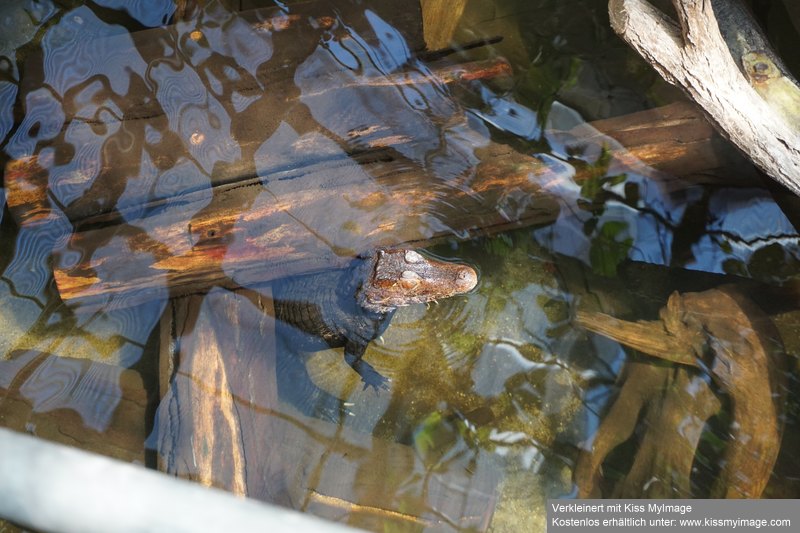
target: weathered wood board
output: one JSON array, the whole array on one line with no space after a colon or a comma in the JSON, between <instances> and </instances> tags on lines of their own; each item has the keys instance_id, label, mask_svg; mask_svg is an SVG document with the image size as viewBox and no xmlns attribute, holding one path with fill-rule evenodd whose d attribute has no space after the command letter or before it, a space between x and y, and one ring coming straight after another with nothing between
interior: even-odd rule
<instances>
[{"instance_id":1,"label":"weathered wood board","mask_svg":"<svg viewBox=\"0 0 800 533\"><path fill-rule=\"evenodd\" d=\"M474 174L432 190L430 175L387 150L353 158L344 157L275 173L268 184L257 178L214 188L212 192L185 193L161 204L150 205L150 212L131 223L78 231L69 242L73 253L64 256L81 258L75 265L61 263L55 271L63 299L97 305L123 294L115 305L127 305L148 299L201 290L213 284L235 286L338 265L346 256L376 245L425 244L448 232L499 231L514 225L544 224L556 219L558 202L539 187L565 177L571 169L565 164L560 168L517 153L503 146L492 145L474 150L479 160ZM719 182L713 176L733 176L726 172L737 165L740 185L752 184L752 167L728 149L691 104L674 104L665 108L597 122L572 133L581 142L603 145L606 133L631 149L613 152L618 159L688 176L694 182ZM48 174L36 161L18 161L8 167L9 200L20 217L30 223L47 219L53 213L46 204L47 192L35 184ZM442 209L441 197L447 197L453 209ZM330 185L320 190L320 180ZM584 179L579 171L573 179Z\"/></svg>"},{"instance_id":2,"label":"weathered wood board","mask_svg":"<svg viewBox=\"0 0 800 533\"><path fill-rule=\"evenodd\" d=\"M164 314L162 331L169 336L162 344L162 357L175 362L162 367L174 376L162 376L162 382L170 383L157 415L159 469L168 473L251 497L299 509L356 526L374 529L389 524L450 530L456 526L485 532L491 519L500 471L493 468L492 455L484 453L468 473L466 457L462 468L455 464L439 473L430 473L411 447L358 432L341 425L307 417L279 401L277 393L274 330L269 292L213 290L207 294L176 299L170 312Z\"/></svg>"},{"instance_id":3,"label":"weathered wood board","mask_svg":"<svg viewBox=\"0 0 800 533\"><path fill-rule=\"evenodd\" d=\"M129 210L146 203L285 168L287 161L274 153L264 154L262 146L282 126L299 134L319 133L355 151L387 143L387 135L398 145L399 128L406 127L406 142L435 143L433 128L418 128L406 113L397 122L385 107L396 108L411 92L448 104L444 96L435 97L442 79L427 74L426 67L401 69L415 51L424 49L419 4L393 0L367 10L348 0L292 2L288 14L278 7L235 13L209 4L201 18L161 28L108 36L108 28L86 8L75 13L80 23L61 22L58 43L46 36L45 53L27 55L19 92L25 114L21 131L39 132L12 139L7 152L17 160L33 156L48 170L48 195L72 222L103 213ZM383 28L393 27L407 52L393 62L377 61ZM327 157L310 150L293 154L295 168ZM382 110L360 106L361 97L382 93ZM386 123L360 136L359 128L373 127L379 114ZM328 40L348 48L332 52ZM459 78L450 71L445 82ZM427 83L428 88L404 88ZM96 57L86 57L88 46ZM37 147L38 141L46 141L47 147Z\"/></svg>"},{"instance_id":4,"label":"weathered wood board","mask_svg":"<svg viewBox=\"0 0 800 533\"><path fill-rule=\"evenodd\" d=\"M158 469L180 477L195 480L204 485L224 488L238 495L254 497L277 503L289 504L280 483L283 465L274 452L276 443L283 438L272 426L270 413L274 413L278 403L274 356L274 324L269 297L249 299L243 294L216 289L206 294L175 299L161 321L171 325L164 329L168 336L161 341L161 360L174 362L163 366L162 383L167 385L156 418Z\"/></svg>"},{"instance_id":5,"label":"weathered wood board","mask_svg":"<svg viewBox=\"0 0 800 533\"><path fill-rule=\"evenodd\" d=\"M550 223L560 210L555 198L543 193L539 182L556 177L556 172L535 159L523 157L502 146L494 146L472 175L437 186L428 174L396 161L360 165L348 158L337 165L329 162L299 176L266 185L241 183L216 191L213 198L186 196L131 224L108 226L74 233L54 272L62 298L71 304L95 306L101 303L112 307L204 289L212 285L246 286L289 275L342 266L356 254L379 246L424 245L457 232L501 230L516 226ZM328 185L319 188L320 178Z\"/></svg>"},{"instance_id":6,"label":"weathered wood board","mask_svg":"<svg viewBox=\"0 0 800 533\"><path fill-rule=\"evenodd\" d=\"M755 167L720 135L703 115L699 107L690 102L677 102L672 104L627 115L592 122L587 125L617 141L626 148L627 154L618 153L614 155L622 159L629 158L638 164L644 164L692 183L704 183L729 186L761 186ZM588 142L592 142L594 136L584 128L579 127L571 133Z\"/></svg>"}]
</instances>

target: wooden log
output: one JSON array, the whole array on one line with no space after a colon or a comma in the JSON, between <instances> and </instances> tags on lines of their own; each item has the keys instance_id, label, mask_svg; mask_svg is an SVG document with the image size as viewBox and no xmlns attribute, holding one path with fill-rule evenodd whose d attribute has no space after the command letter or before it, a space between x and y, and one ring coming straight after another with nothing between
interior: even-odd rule
<instances>
[{"instance_id":1,"label":"wooden log","mask_svg":"<svg viewBox=\"0 0 800 533\"><path fill-rule=\"evenodd\" d=\"M725 135L763 171L796 193L800 195L800 129L792 117L800 116L800 90L770 52L766 61L761 53L769 49L766 39L761 39L754 23L738 1L673 0L678 24L645 0L609 0L609 11L612 27L669 82L680 87L703 108L717 128ZM787 107L795 111L787 114Z\"/></svg>"},{"instance_id":2,"label":"wooden log","mask_svg":"<svg viewBox=\"0 0 800 533\"><path fill-rule=\"evenodd\" d=\"M691 485L690 480L695 453L705 422L720 410L721 402L698 376L690 376L686 370L654 365L640 361L628 361L622 375L622 386L614 403L604 417L592 441L590 450L582 452L576 465L574 477L580 497L602 498L602 463L614 449L632 437L639 427L644 433L629 472L615 487L606 493L606 497L633 498L691 498Z\"/></svg>"},{"instance_id":3,"label":"wooden log","mask_svg":"<svg viewBox=\"0 0 800 533\"><path fill-rule=\"evenodd\" d=\"M144 442L147 435L145 426L148 397L140 375L136 371L90 361L28 351L15 353L7 360L0 361L0 420L4 426L22 432L27 432L42 438L84 449L126 461L144 464L145 458Z\"/></svg>"},{"instance_id":4,"label":"wooden log","mask_svg":"<svg viewBox=\"0 0 800 533\"><path fill-rule=\"evenodd\" d=\"M688 102L677 102L664 106L613 118L595 121L571 131L577 138L587 143L604 141L591 129L620 143L625 150L614 150L614 156L634 167L643 164L694 184L708 184L732 186L762 186L754 167L726 140L721 136L705 117L698 105Z\"/></svg>"}]
</instances>

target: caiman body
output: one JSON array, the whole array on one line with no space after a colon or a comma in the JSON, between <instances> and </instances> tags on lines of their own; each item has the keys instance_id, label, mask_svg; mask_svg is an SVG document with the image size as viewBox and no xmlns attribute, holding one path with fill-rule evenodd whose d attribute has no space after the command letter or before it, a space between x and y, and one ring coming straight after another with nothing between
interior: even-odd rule
<instances>
[{"instance_id":1,"label":"caiman body","mask_svg":"<svg viewBox=\"0 0 800 533\"><path fill-rule=\"evenodd\" d=\"M311 383L303 364L295 355L283 355L290 351L312 352L328 348L343 347L345 360L361 376L365 387L385 388L387 380L362 358L369 343L383 333L397 307L419 303L429 302L467 292L477 284L476 270L466 265L435 260L411 250L383 249L355 259L347 269L297 277L277 283L273 290L275 311L279 337L284 344L279 360L280 382L293 389L288 394L304 403L309 401L309 396L331 400Z\"/></svg>"}]
</instances>

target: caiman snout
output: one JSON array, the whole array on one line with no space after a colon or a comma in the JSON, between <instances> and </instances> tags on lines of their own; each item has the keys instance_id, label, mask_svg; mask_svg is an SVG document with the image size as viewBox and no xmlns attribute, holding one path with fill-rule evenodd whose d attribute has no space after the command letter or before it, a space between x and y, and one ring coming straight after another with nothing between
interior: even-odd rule
<instances>
[{"instance_id":1,"label":"caiman snout","mask_svg":"<svg viewBox=\"0 0 800 533\"><path fill-rule=\"evenodd\" d=\"M476 286L478 279L477 272L468 265L441 261L427 257L413 250L387 249L377 251L372 259L373 263L369 279L365 280L359 295L360 304L368 309L384 312L396 307L433 301L468 292Z\"/></svg>"}]
</instances>

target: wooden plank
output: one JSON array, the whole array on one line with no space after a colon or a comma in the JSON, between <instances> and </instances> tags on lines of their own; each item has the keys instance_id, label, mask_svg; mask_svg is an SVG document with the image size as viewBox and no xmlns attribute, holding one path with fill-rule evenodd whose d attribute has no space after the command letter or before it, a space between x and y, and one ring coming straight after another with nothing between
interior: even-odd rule
<instances>
[{"instance_id":1,"label":"wooden plank","mask_svg":"<svg viewBox=\"0 0 800 533\"><path fill-rule=\"evenodd\" d=\"M555 199L542 193L540 186L569 174L571 168L565 164L560 168L511 152L508 148L492 145L475 153L482 159L474 177L465 176L432 189L430 175L387 150L355 158L344 157L276 172L266 186L257 178L215 188L210 206L207 193L187 194L147 206L147 216L132 219L130 224L76 232L55 273L64 300L93 307L104 304L128 305L155 298L201 290L215 284L234 286L266 281L285 275L339 266L345 256L376 245L428 244L443 234L503 230L513 225L542 224L553 220L558 210ZM709 179L719 167L719 137L713 133L694 107L675 104L666 108L594 123L595 128L573 133L577 143L608 144L609 139L598 134L601 130L631 145L632 152L612 146L614 156L624 161L642 157L648 164ZM31 222L48 219L47 193L29 183L48 173L34 161L10 163L7 175L9 203L21 207L17 218ZM428 209L440 197L448 197L455 207L448 212L437 202L434 210ZM739 167L746 175L751 166L740 162ZM318 139L320 151L325 151L325 142ZM112 221L94 218L97 225ZM519 205L512 211L507 207L513 202ZM438 233L429 229L437 226L443 229ZM318 183L331 184L321 190ZM573 179L584 179L580 172Z\"/></svg>"},{"instance_id":2,"label":"wooden plank","mask_svg":"<svg viewBox=\"0 0 800 533\"><path fill-rule=\"evenodd\" d=\"M144 464L145 453L147 394L140 375L136 371L87 360L56 356L39 352L28 351L14 353L10 359L0 361L0 419L5 427L57 442L74 446L126 461Z\"/></svg>"},{"instance_id":3,"label":"wooden plank","mask_svg":"<svg viewBox=\"0 0 800 533\"><path fill-rule=\"evenodd\" d=\"M159 468L168 473L228 490L238 495L257 497L270 501L282 502L281 487L272 485L268 482L278 475L282 465L271 457L273 448L269 443L278 438L270 426L270 417L253 415L258 410L273 411L278 401L274 367L274 322L265 306L272 308L268 298L252 301L243 295L223 290L215 290L206 295L189 297L172 309L180 312L172 316L174 330L180 337L180 346L174 366L175 372L157 413L158 451Z\"/></svg>"},{"instance_id":4,"label":"wooden plank","mask_svg":"<svg viewBox=\"0 0 800 533\"><path fill-rule=\"evenodd\" d=\"M179 298L164 329L174 331L178 354L167 350L161 355L176 358L174 375L157 414L159 468L163 471L242 495L284 505L373 530L388 523L406 527L426 526L449 531L458 527L486 531L493 512L499 472L493 454L465 455L440 472L431 472L411 447L361 433L348 427L306 417L278 400L276 378L276 348L269 292L213 290L206 295Z\"/></svg>"},{"instance_id":5,"label":"wooden plank","mask_svg":"<svg viewBox=\"0 0 800 533\"><path fill-rule=\"evenodd\" d=\"M695 104L688 102L677 102L672 104L627 115L592 122L574 129L571 133L584 143L603 142L601 136L608 136L623 145L627 153L616 150L614 156L622 160L630 162L632 167L643 164L693 183L700 183L733 186L762 186L754 166L724 139L720 136Z\"/></svg>"},{"instance_id":6,"label":"wooden plank","mask_svg":"<svg viewBox=\"0 0 800 533\"><path fill-rule=\"evenodd\" d=\"M357 161L348 158L272 175L274 179L267 187L256 181L249 191L244 187L218 188L212 206L203 206L204 196L193 203L189 194L181 202L183 211L202 213L190 220L188 216L167 212L136 222L137 229L107 228L76 233L70 247L81 254L83 262L73 266L61 264L56 267L56 277L63 299L77 304L104 301L119 293L134 302L175 291L193 291L213 284L244 285L277 278L283 275L339 266L342 258L372 246L426 244L442 235L473 231L492 232L514 225L543 224L553 220L558 212L557 202L539 187L569 174L571 168L564 164L561 168L522 156L502 146L494 145L476 153L483 159L471 180L443 184L440 190L432 189L429 175L401 160ZM720 139L694 106L679 104L588 125L593 127L574 133L576 143L608 145L615 137L630 145L631 152L612 143L613 156L641 169L639 158L658 168L687 173L697 181L710 182L717 171L731 181L726 169L738 160L742 185L750 183L751 165L720 148ZM455 208L448 213L437 204L435 210L429 209L437 196L447 196ZM525 207L512 213L505 208L515 195ZM440 224L433 212L448 221L440 234L427 229ZM96 247L122 237L116 248ZM122 245L145 254L124 255ZM319 190L320 181L336 184ZM580 171L572 177L578 182L585 178ZM247 206L247 215L241 215L241 206Z\"/></svg>"},{"instance_id":7,"label":"wooden plank","mask_svg":"<svg viewBox=\"0 0 800 533\"><path fill-rule=\"evenodd\" d=\"M490 144L474 175L464 175L444 183L432 181L429 174L403 160L381 161L360 165L350 159L320 165L297 176L290 171L266 185L258 181L216 189L211 204L205 195L186 195L128 224L76 232L71 236L68 253L63 253L54 273L62 298L74 306L127 305L159 297L200 290L213 285L246 286L288 275L341 266L360 251L386 246L428 244L441 237L475 229L497 231L520 225L542 224L554 220L559 208L555 199L543 193L541 185L558 173L538 160L520 155L505 146Z\"/></svg>"},{"instance_id":8,"label":"wooden plank","mask_svg":"<svg viewBox=\"0 0 800 533\"><path fill-rule=\"evenodd\" d=\"M70 243L71 251L56 268L56 279L64 300L93 307L103 304L127 305L154 298L195 291L216 284L234 286L266 281L285 275L339 266L345 256L373 246L429 243L441 235L478 230L486 232L505 229L512 225L543 224L553 220L558 210L556 200L543 193L539 186L560 178L572 170L565 164L560 168L517 154L502 146L492 145L476 152L482 158L475 175L432 188L429 175L388 151L370 157L336 159L273 174L267 186L257 179L215 188L211 205L205 193L185 194L166 203L150 205L148 215L125 225L76 232ZM657 166L661 164L702 176L713 175L718 139L693 107L671 105L668 109L637 114L594 124L632 145L633 154ZM48 196L35 187L26 190L27 176L39 176L43 171L33 163L17 163L9 174L9 198L26 198L26 220L35 221L49 215L41 206ZM594 128L590 136L576 137L578 143L608 143ZM448 212L436 202L436 197L447 197L455 207ZM632 155L618 147L613 155L624 160ZM77 255L82 259L74 265L65 260ZM695 157L698 150L710 155L706 159ZM513 212L508 207L512 201L519 203ZM432 212L447 221L445 228ZM681 151L687 145L694 145L696 149ZM438 226L443 230L437 233L429 228ZM320 190L319 182L331 184Z\"/></svg>"},{"instance_id":9,"label":"wooden plank","mask_svg":"<svg viewBox=\"0 0 800 533\"><path fill-rule=\"evenodd\" d=\"M439 83L419 68L400 73L396 64L375 65L385 24L390 24L410 53L424 48L419 4L390 0L368 10L349 0L291 2L290 8L278 7L233 13L211 4L202 17L189 23L106 37L90 37L107 31L88 9L75 15L84 17L89 37L65 22L59 44L49 43L46 54L27 54L19 91L28 122L34 130L47 130L48 143L39 164L48 170L49 195L72 222L97 214L142 204L137 195L148 201L273 170L271 158L260 157L258 150L284 122L300 133L326 131L313 102L334 102L345 90L348 95L371 85L375 91L394 92L401 101L401 83ZM35 142L12 143L9 152L18 160L40 155ZM338 57L324 42L334 38L348 47L348 58ZM87 47L103 52L88 62ZM363 64L357 68L337 63L346 60ZM380 132L373 132L368 142L379 143Z\"/></svg>"},{"instance_id":10,"label":"wooden plank","mask_svg":"<svg viewBox=\"0 0 800 533\"><path fill-rule=\"evenodd\" d=\"M511 76L511 66L503 58L459 64L434 63L428 72L412 71L394 74L372 72L370 76L352 76L347 69L327 73L331 79L308 95L299 94L292 78L284 81L292 87L269 87L268 94L261 85L223 88L228 92L235 92L243 99L285 93L285 98L272 97L239 113L225 109L235 141L201 129L171 131L177 120L164 109L181 104L155 94L128 94L124 100L129 105L122 119L112 115L90 120L73 118L69 125L69 137L52 143L56 150L72 150L74 146L115 146L134 135L136 146L118 152L108 148L89 161L76 157L72 164L57 165L51 152L20 157L7 163L5 181L9 191L9 210L19 223L46 220L54 204L73 223L84 226L115 222L155 208L179 196L194 193L208 194L208 189L258 177L265 180L287 179L286 170L298 173L305 167L313 168L323 162L351 156L356 160L382 158L387 147L407 153L425 151L438 144L438 130L424 122L414 133L414 114L396 102L404 89L434 94L443 85ZM360 128L350 130L338 141L304 109L307 105L321 107L347 107L346 101L364 97L378 100L408 119L402 127L387 120L383 123L362 123ZM238 154L225 161L218 160L212 165L203 163L198 153L222 141L234 146ZM161 132L158 144L145 143L147 130ZM287 144L286 136L293 136L300 147ZM150 101L147 108L137 109L139 100ZM38 95L29 105L45 97ZM325 71L313 75L323 78Z\"/></svg>"}]
</instances>

